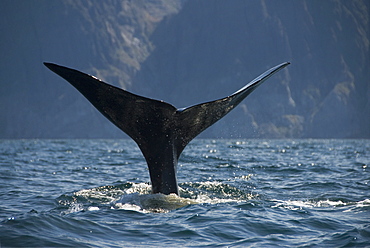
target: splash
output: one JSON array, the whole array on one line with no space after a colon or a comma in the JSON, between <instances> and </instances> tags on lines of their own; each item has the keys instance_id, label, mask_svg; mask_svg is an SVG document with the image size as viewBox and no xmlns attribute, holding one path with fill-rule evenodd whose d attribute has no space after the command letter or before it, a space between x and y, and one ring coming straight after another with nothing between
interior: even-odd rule
<instances>
[{"instance_id":1,"label":"splash","mask_svg":"<svg viewBox=\"0 0 370 248\"><path fill-rule=\"evenodd\" d=\"M180 196L173 194L168 195L158 194L151 194L151 185L144 183L129 183L113 186L104 186L91 189L85 189L69 194L65 194L58 198L59 205L68 207L64 214L83 211L96 211L105 208L135 211L147 213L163 213L190 205L195 204L213 204L239 202L251 199L255 196L230 185L218 182L200 182L198 183L184 183L180 185Z\"/></svg>"}]
</instances>

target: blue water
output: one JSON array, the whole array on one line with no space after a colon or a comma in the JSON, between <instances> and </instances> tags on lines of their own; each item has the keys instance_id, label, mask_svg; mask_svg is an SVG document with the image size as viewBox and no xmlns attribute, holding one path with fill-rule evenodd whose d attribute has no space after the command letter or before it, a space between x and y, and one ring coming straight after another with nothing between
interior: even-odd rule
<instances>
[{"instance_id":1,"label":"blue water","mask_svg":"<svg viewBox=\"0 0 370 248\"><path fill-rule=\"evenodd\" d=\"M365 247L370 247L370 140L207 140L197 139L188 145L181 157L178 169L178 175L181 197L150 194L149 176L145 162L137 146L131 140L0 140L0 247L26 246L31 247L51 247L55 246L72 247L180 247Z\"/></svg>"}]
</instances>

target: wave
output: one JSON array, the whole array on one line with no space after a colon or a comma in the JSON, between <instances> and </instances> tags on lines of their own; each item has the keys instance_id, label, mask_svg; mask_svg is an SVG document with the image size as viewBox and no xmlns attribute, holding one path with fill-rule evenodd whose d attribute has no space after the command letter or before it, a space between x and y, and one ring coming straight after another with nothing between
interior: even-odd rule
<instances>
[{"instance_id":1,"label":"wave","mask_svg":"<svg viewBox=\"0 0 370 248\"><path fill-rule=\"evenodd\" d=\"M370 209L370 199L367 199L355 202L345 202L341 200L332 200L326 199L328 200L308 200L304 201L300 200L270 200L276 204L271 207L274 208L283 208L291 210L300 210L305 209L322 208L322 209L329 208L340 208L344 212L361 212Z\"/></svg>"}]
</instances>

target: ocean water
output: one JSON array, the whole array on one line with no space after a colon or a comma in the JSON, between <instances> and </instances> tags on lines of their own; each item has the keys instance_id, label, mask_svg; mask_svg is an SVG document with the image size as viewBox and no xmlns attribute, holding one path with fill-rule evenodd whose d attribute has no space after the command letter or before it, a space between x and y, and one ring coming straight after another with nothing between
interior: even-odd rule
<instances>
[{"instance_id":1,"label":"ocean water","mask_svg":"<svg viewBox=\"0 0 370 248\"><path fill-rule=\"evenodd\" d=\"M149 172L145 162L135 143L129 140L0 140L0 247L165 247L366 247L370 247L370 140L220 140L196 139L190 143L181 156L178 168L178 178L181 196L150 195Z\"/></svg>"}]
</instances>

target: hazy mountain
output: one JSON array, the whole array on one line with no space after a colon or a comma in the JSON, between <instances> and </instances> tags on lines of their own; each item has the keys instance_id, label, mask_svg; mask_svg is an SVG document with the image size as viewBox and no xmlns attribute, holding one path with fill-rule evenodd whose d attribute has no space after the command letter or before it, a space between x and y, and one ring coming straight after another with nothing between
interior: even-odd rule
<instances>
[{"instance_id":1,"label":"hazy mountain","mask_svg":"<svg viewBox=\"0 0 370 248\"><path fill-rule=\"evenodd\" d=\"M53 62L75 68L94 75L112 84L129 89L132 84L132 76L140 69L140 65L148 56L153 49L149 37L155 28L164 16L176 13L181 6L179 1L117 1L113 0L97 1L93 0L79 1L57 1L39 0L35 1L11 0L0 1L0 7L3 13L0 18L1 38L1 50L2 54L0 79L1 84L0 103L1 109L0 122L1 126L0 137L13 138L46 137L124 137L121 131L117 129L98 112L73 88L50 71L41 63L45 61Z\"/></svg>"},{"instance_id":2,"label":"hazy mountain","mask_svg":"<svg viewBox=\"0 0 370 248\"><path fill-rule=\"evenodd\" d=\"M147 1L39 1L2 1L0 5L3 14L0 18L2 56L0 74L0 138L91 137L125 137L103 117L73 88L42 65L45 60L75 68L94 75L108 82L149 97L168 101L178 107L182 107L222 97L232 93L269 68L285 61L291 61L291 65L267 81L226 117L204 133L202 137L277 137L370 138L370 112L369 1L268 0L254 1L193 1L161 1L157 0Z\"/></svg>"}]
</instances>

